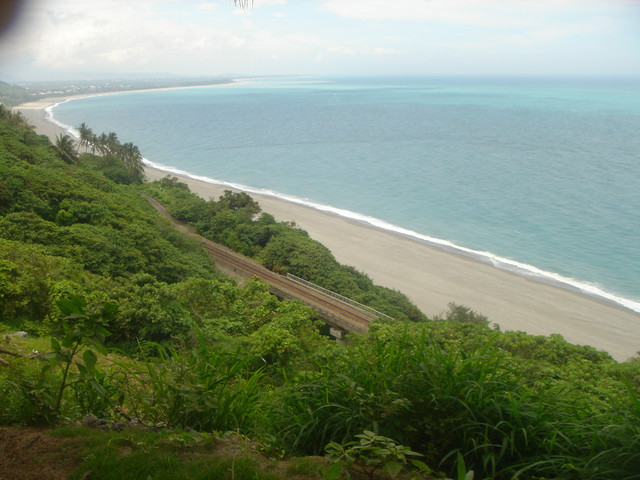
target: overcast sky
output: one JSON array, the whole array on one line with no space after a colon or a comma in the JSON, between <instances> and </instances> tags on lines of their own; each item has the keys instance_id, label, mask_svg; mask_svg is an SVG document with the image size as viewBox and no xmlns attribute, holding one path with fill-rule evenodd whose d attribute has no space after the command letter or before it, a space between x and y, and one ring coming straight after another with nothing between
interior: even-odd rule
<instances>
[{"instance_id":1,"label":"overcast sky","mask_svg":"<svg viewBox=\"0 0 640 480\"><path fill-rule=\"evenodd\" d=\"M233 6L233 0L29 0L10 30L0 40L0 81L51 79L94 78L111 75L172 73L186 76L226 74L481 74L640 75L640 0L255 0L253 7L244 11Z\"/></svg>"}]
</instances>

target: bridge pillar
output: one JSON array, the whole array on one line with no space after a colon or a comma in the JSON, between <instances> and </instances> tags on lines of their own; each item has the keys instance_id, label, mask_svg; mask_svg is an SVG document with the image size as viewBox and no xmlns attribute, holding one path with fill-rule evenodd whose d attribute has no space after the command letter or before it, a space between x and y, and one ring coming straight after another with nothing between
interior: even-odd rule
<instances>
[{"instance_id":1,"label":"bridge pillar","mask_svg":"<svg viewBox=\"0 0 640 480\"><path fill-rule=\"evenodd\" d=\"M338 327L330 326L329 330L329 334L337 340L342 340L346 334L347 332L343 329Z\"/></svg>"}]
</instances>

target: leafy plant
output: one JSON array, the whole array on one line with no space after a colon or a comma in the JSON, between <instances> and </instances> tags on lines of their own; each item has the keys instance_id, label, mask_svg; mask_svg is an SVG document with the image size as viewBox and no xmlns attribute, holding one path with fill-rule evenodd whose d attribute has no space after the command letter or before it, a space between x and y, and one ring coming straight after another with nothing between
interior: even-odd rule
<instances>
[{"instance_id":1,"label":"leafy plant","mask_svg":"<svg viewBox=\"0 0 640 480\"><path fill-rule=\"evenodd\" d=\"M37 366L32 359L26 357L18 359L10 364L8 368L2 370L0 378L0 389L3 393L3 398L0 404L0 424L17 424L38 425L55 423L57 415L53 408L56 398L55 392L56 388L56 377L50 372L34 371Z\"/></svg>"},{"instance_id":2,"label":"leafy plant","mask_svg":"<svg viewBox=\"0 0 640 480\"><path fill-rule=\"evenodd\" d=\"M249 428L254 413L261 401L263 374L261 369L255 370L250 367L254 359L237 354L221 352L216 348L207 347L201 339L200 345L191 349L178 349L149 342L142 345L145 349L154 348L159 356L143 355L143 364L121 366L127 377L125 388L131 412L140 420L152 423L165 423L172 427L189 427L200 431L225 430L236 430ZM146 385L142 390L139 385Z\"/></svg>"},{"instance_id":3,"label":"leafy plant","mask_svg":"<svg viewBox=\"0 0 640 480\"><path fill-rule=\"evenodd\" d=\"M56 303L65 316L62 320L58 328L52 332L51 342L52 352L47 356L50 360L44 368L45 370L62 364L62 375L54 406L54 411L59 412L64 392L69 385L76 382L88 382L98 393L105 394L104 389L96 379L96 366L98 359L96 352L106 355L107 351L104 342L106 337L111 334L102 326L113 318L117 310L117 306L112 304L104 305L99 312L85 312L86 301L77 295L67 299L60 300ZM71 373L71 367L74 362L78 373ZM82 361L77 357L82 351Z\"/></svg>"},{"instance_id":4,"label":"leafy plant","mask_svg":"<svg viewBox=\"0 0 640 480\"><path fill-rule=\"evenodd\" d=\"M384 436L378 435L371 431L366 430L361 434L354 435L358 440L342 444L335 442L330 442L325 448L327 458L333 462L333 466L329 468L326 474L329 479L336 479L340 477L345 467L351 470L355 465L364 472L372 480L377 471L381 469L391 478L395 478L406 465L410 457L423 456L413 451L409 447L397 444L394 440ZM421 462L414 465L424 468L427 466Z\"/></svg>"}]
</instances>

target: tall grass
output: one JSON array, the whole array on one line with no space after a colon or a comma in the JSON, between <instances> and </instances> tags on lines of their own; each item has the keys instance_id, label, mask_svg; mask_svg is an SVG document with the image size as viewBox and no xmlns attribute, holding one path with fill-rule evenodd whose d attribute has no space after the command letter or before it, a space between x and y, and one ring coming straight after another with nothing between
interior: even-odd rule
<instances>
[{"instance_id":1,"label":"tall grass","mask_svg":"<svg viewBox=\"0 0 640 480\"><path fill-rule=\"evenodd\" d=\"M323 365L315 372L291 378L274 408L272 425L287 449L319 455L327 441L345 442L364 429L374 430L426 455L426 463L454 473L460 459L481 478L565 478L569 479L638 478L638 414L632 410L624 410L626 415L610 413L603 416L601 406L593 407L576 391L537 384L534 388L524 380L512 358L489 343L473 348L431 341L425 330L413 329L390 336L372 334L366 340L348 349L342 362Z\"/></svg>"},{"instance_id":2,"label":"tall grass","mask_svg":"<svg viewBox=\"0 0 640 480\"><path fill-rule=\"evenodd\" d=\"M262 369L255 370L250 367L255 364L253 358L236 353L223 352L200 343L196 348L183 349L155 344L146 344L145 348L152 347L157 353L153 356L143 355L143 363L123 365L126 376L127 403L133 416L149 423L164 423L170 426L185 427L205 431L250 430L262 398L264 386Z\"/></svg>"},{"instance_id":3,"label":"tall grass","mask_svg":"<svg viewBox=\"0 0 640 480\"><path fill-rule=\"evenodd\" d=\"M60 413L55 410L57 379L52 371L42 371L42 364L29 358L20 358L12 361L9 366L2 368L0 379L0 392L2 392L2 399L0 403L0 424L17 424L36 425L54 423L58 418Z\"/></svg>"},{"instance_id":4,"label":"tall grass","mask_svg":"<svg viewBox=\"0 0 640 480\"><path fill-rule=\"evenodd\" d=\"M280 440L286 450L315 454L322 454L327 443L331 441L344 442L366 429L376 431L384 425L387 432L399 429L409 421L409 402L399 394L396 386L403 371L403 359L391 351L393 347L380 345L375 353L369 352L369 346L356 347L344 353L342 358L336 356L331 361L318 366L315 371L306 371L289 377L272 405L270 428L275 430L274 436Z\"/></svg>"}]
</instances>

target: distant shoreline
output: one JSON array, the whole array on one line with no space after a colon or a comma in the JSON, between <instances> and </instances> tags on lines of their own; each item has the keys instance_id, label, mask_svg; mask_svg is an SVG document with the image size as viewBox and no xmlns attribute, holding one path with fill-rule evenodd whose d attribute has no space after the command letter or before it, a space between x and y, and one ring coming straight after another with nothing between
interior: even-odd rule
<instances>
[{"instance_id":1,"label":"distant shoreline","mask_svg":"<svg viewBox=\"0 0 640 480\"><path fill-rule=\"evenodd\" d=\"M280 221L294 221L314 238L329 248L341 263L352 266L369 275L376 283L404 292L426 314L432 316L445 311L449 302L465 305L485 315L504 330L523 330L529 333L546 335L557 332L573 343L590 345L608 351L618 360L624 360L640 351L640 315L621 306L588 295L517 275L472 258L405 236L350 219L275 197L252 193L264 210ZM25 104L14 108L22 112L34 125L37 131L53 139L66 131L46 119L46 110L54 105L73 98L82 98L95 95L80 95L69 97L55 97ZM213 184L205 181L147 166L145 170L150 180L162 178L168 174L176 176L189 185L192 191L206 198L216 198L226 190L233 190L231 186ZM137 92L137 90L102 93L106 95ZM170 87L143 91L204 87ZM207 86L232 86L234 83Z\"/></svg>"},{"instance_id":2,"label":"distant shoreline","mask_svg":"<svg viewBox=\"0 0 640 480\"><path fill-rule=\"evenodd\" d=\"M123 90L103 91L90 92L71 95L64 95L47 97L23 103L12 108L17 110L28 109L39 109L52 107L58 104L71 100L96 97L99 96L138 93L157 91L177 90L203 88L227 87L232 86L246 85L251 82L244 80L242 81L234 80L224 82L198 85L170 86L143 88Z\"/></svg>"}]
</instances>

